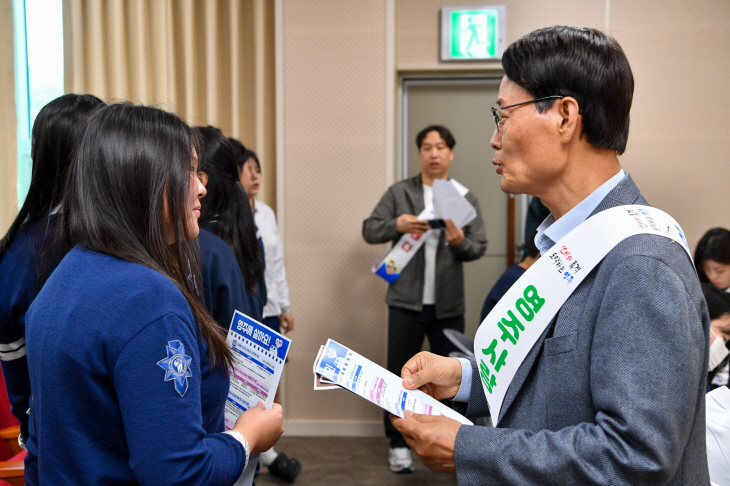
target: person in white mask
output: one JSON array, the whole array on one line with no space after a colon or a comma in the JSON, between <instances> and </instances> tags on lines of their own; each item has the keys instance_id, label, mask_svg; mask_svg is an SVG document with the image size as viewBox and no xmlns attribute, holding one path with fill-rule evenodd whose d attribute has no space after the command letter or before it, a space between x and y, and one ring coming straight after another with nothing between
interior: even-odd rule
<instances>
[{"instance_id":1,"label":"person in white mask","mask_svg":"<svg viewBox=\"0 0 730 486\"><path fill-rule=\"evenodd\" d=\"M707 303L711 321L709 341L710 345L708 376L708 384L710 390L728 384L728 364L730 360L730 318L730 299L727 294L711 284L707 283L702 285L703 292Z\"/></svg>"}]
</instances>

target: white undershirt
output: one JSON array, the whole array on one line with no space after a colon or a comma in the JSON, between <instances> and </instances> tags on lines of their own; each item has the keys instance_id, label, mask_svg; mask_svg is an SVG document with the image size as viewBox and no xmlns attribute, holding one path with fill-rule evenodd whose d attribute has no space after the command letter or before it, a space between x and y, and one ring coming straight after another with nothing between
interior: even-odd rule
<instances>
[{"instance_id":1,"label":"white undershirt","mask_svg":"<svg viewBox=\"0 0 730 486\"><path fill-rule=\"evenodd\" d=\"M440 231L432 231L427 238L424 245L425 257L424 282L423 297L422 303L425 305L431 305L435 304L435 288L436 266L436 256ZM423 184L424 198L424 203L425 209L433 209L433 187Z\"/></svg>"}]
</instances>

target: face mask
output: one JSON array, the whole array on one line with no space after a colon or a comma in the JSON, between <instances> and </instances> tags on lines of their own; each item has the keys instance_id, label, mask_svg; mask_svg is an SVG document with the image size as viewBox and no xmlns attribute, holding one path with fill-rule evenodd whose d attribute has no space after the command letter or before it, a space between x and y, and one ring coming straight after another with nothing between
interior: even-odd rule
<instances>
[{"instance_id":1,"label":"face mask","mask_svg":"<svg viewBox=\"0 0 730 486\"><path fill-rule=\"evenodd\" d=\"M714 343L710 346L709 359L709 370L714 370L730 353L722 339L718 337L715 333L710 330L710 331L715 337Z\"/></svg>"}]
</instances>

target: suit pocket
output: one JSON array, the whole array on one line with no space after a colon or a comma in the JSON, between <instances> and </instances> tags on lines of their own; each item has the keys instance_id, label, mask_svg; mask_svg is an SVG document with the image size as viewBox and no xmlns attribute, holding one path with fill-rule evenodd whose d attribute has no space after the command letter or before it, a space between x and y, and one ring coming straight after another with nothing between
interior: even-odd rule
<instances>
[{"instance_id":1,"label":"suit pocket","mask_svg":"<svg viewBox=\"0 0 730 486\"><path fill-rule=\"evenodd\" d=\"M564 335L557 336L545 341L544 351L545 355L544 401L545 406L547 429L556 430L585 421L590 421L591 401L591 397L586 370L585 355L579 345L577 330Z\"/></svg>"},{"instance_id":2,"label":"suit pocket","mask_svg":"<svg viewBox=\"0 0 730 486\"><path fill-rule=\"evenodd\" d=\"M574 331L566 335L558 336L545 340L544 349L546 356L552 356L570 352L576 349L578 340L577 331Z\"/></svg>"}]
</instances>

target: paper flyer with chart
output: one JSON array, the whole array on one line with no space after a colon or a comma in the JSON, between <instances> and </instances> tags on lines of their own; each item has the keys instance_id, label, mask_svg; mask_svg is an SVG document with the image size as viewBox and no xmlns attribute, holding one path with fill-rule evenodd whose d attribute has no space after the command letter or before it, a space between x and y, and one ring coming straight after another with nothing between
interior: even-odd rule
<instances>
[{"instance_id":1,"label":"paper flyer with chart","mask_svg":"<svg viewBox=\"0 0 730 486\"><path fill-rule=\"evenodd\" d=\"M467 425L474 425L470 421L455 411L419 390L408 390L403 387L401 378L337 342L329 339L317 358L314 368L315 375L319 375L324 383L333 382L395 415L403 418L406 410L421 414L446 416ZM326 387L318 387L315 376L315 389L320 390Z\"/></svg>"},{"instance_id":2,"label":"paper flyer with chart","mask_svg":"<svg viewBox=\"0 0 730 486\"><path fill-rule=\"evenodd\" d=\"M226 340L233 355L233 366L230 371L230 388L225 407L225 430L231 430L241 413L256 405L260 401L264 401L267 409L271 408L290 346L291 340L236 310L233 317ZM259 454L252 454L247 467L237 485L250 485Z\"/></svg>"}]
</instances>

